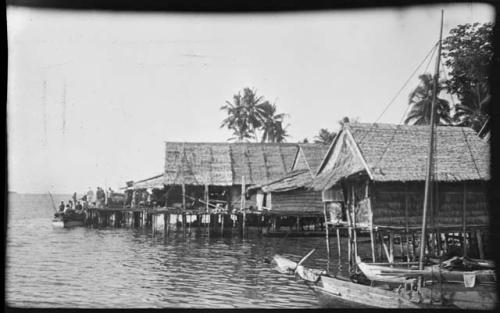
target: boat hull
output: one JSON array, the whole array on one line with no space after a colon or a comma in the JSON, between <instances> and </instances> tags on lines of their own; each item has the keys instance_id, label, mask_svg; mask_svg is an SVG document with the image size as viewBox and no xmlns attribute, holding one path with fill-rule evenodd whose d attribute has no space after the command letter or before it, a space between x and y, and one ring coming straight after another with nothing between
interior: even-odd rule
<instances>
[{"instance_id":1,"label":"boat hull","mask_svg":"<svg viewBox=\"0 0 500 313\"><path fill-rule=\"evenodd\" d=\"M471 274L475 275L475 284L492 284L496 282L496 273L492 270L465 271L441 269L438 266L428 267L422 270L417 270L411 269L369 264L361 261L358 256L357 263L356 261L358 267L369 280L374 281L390 283L404 283L407 278L414 278L419 276L423 276L424 280L437 282L464 284L464 275Z\"/></svg>"},{"instance_id":2,"label":"boat hull","mask_svg":"<svg viewBox=\"0 0 500 313\"><path fill-rule=\"evenodd\" d=\"M338 298L343 301L347 301L370 307L391 308L419 308L422 306L412 302L399 296L396 292L360 284L332 277L322 276L316 287L316 290L332 297Z\"/></svg>"},{"instance_id":3,"label":"boat hull","mask_svg":"<svg viewBox=\"0 0 500 313\"><path fill-rule=\"evenodd\" d=\"M55 228L69 228L81 226L84 226L84 221L75 221L71 220L69 221L65 221L58 219L54 219L52 222L52 226Z\"/></svg>"}]
</instances>

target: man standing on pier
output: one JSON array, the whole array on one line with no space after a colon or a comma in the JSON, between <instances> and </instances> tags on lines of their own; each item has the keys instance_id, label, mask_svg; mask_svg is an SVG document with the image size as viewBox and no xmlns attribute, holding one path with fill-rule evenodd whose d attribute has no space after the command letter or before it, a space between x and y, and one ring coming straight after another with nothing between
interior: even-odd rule
<instances>
[{"instance_id":1,"label":"man standing on pier","mask_svg":"<svg viewBox=\"0 0 500 313\"><path fill-rule=\"evenodd\" d=\"M90 186L89 189L87 193L87 202L90 204L94 202L94 194Z\"/></svg>"}]
</instances>

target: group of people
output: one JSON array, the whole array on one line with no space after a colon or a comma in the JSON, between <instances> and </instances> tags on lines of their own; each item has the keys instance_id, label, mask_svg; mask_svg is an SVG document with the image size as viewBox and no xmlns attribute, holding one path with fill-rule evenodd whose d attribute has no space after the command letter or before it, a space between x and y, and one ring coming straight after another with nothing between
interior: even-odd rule
<instances>
[{"instance_id":1,"label":"group of people","mask_svg":"<svg viewBox=\"0 0 500 313\"><path fill-rule=\"evenodd\" d=\"M67 213L71 212L75 212L79 213L91 206L101 208L107 203L107 194L103 188L97 187L94 197L94 191L89 187L89 191L79 199L77 199L77 192L73 193L72 200L69 200L66 204L62 200L59 206L59 212ZM108 189L110 194L113 192L111 188Z\"/></svg>"}]
</instances>

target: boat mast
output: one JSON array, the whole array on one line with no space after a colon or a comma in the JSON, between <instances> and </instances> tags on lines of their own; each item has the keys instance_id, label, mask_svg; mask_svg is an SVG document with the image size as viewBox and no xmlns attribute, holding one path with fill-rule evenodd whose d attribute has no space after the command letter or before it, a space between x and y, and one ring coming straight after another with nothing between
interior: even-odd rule
<instances>
[{"instance_id":1,"label":"boat mast","mask_svg":"<svg viewBox=\"0 0 500 313\"><path fill-rule=\"evenodd\" d=\"M427 210L430 203L431 182L433 167L433 158L435 118L436 112L437 92L440 60L442 40L443 21L444 11L443 9L441 12L441 21L439 42L437 58L435 68L433 90L431 107L430 128L429 149L427 163L427 170L425 184L425 189L423 209L422 227L420 245L419 266L419 270L423 270L423 262L425 250L426 234L426 228Z\"/></svg>"}]
</instances>

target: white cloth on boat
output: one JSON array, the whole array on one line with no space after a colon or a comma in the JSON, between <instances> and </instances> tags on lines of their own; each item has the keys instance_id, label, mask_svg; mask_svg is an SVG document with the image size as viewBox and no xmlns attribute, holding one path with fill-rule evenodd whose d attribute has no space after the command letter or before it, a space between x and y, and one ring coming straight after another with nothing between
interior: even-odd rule
<instances>
[{"instance_id":1,"label":"white cloth on boat","mask_svg":"<svg viewBox=\"0 0 500 313\"><path fill-rule=\"evenodd\" d=\"M464 286L468 288L473 288L475 285L476 277L476 273L474 272L464 272L463 275L464 282Z\"/></svg>"}]
</instances>

